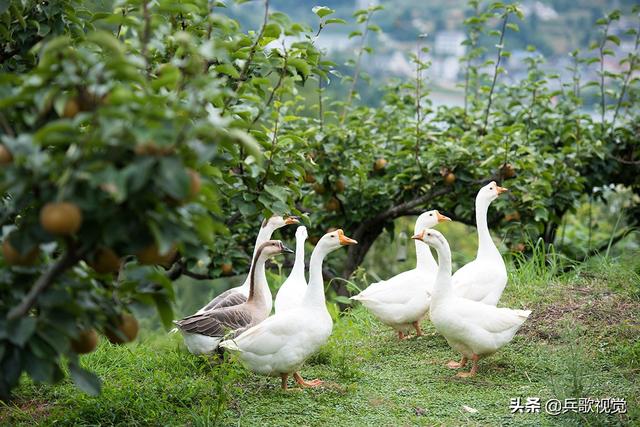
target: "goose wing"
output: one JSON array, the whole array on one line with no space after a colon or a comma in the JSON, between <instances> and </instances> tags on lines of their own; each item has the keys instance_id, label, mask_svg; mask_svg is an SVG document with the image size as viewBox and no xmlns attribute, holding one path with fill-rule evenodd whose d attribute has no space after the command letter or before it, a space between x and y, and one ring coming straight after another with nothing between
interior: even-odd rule
<instances>
[{"instance_id":1,"label":"goose wing","mask_svg":"<svg viewBox=\"0 0 640 427\"><path fill-rule=\"evenodd\" d=\"M528 310L521 310L505 308L501 308L462 298L457 298L454 307L455 313L467 322L474 324L491 333L500 333L521 325L527 319L531 312Z\"/></svg>"},{"instance_id":2,"label":"goose wing","mask_svg":"<svg viewBox=\"0 0 640 427\"><path fill-rule=\"evenodd\" d=\"M213 309L217 309L221 308L234 306L242 304L247 301L247 296L246 296L234 289L229 289L216 297L198 312L202 313Z\"/></svg>"},{"instance_id":3,"label":"goose wing","mask_svg":"<svg viewBox=\"0 0 640 427\"><path fill-rule=\"evenodd\" d=\"M175 323L179 329L185 332L215 337L223 336L230 330L234 331L248 327L254 319L251 313L245 307L237 306L211 310L205 313L191 315Z\"/></svg>"}]
</instances>

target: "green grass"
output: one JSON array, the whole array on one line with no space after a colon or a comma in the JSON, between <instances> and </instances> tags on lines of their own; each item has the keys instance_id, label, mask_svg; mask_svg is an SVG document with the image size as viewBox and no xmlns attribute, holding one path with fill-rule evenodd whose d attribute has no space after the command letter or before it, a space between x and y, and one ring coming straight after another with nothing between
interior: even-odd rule
<instances>
[{"instance_id":1,"label":"green grass","mask_svg":"<svg viewBox=\"0 0 640 427\"><path fill-rule=\"evenodd\" d=\"M638 374L640 370L640 264L635 253L621 260L595 259L556 279L545 273L545 264L529 265L525 263L510 272L511 277L501 305L517 308L530 308L534 313L511 344L495 355L481 362L479 375L472 379L458 379L444 364L457 356L427 321L423 322L426 336L400 342L390 330L380 325L362 308L356 307L336 323L329 343L306 363L301 372L306 379L321 378L327 382L323 388L281 392L278 379L256 376L234 362L219 364L187 353L179 336L144 330L137 343L122 348L102 342L96 353L82 357L83 365L99 374L103 381L103 394L98 397L88 397L67 381L54 386L35 385L25 378L13 401L0 409L0 424L33 424L220 425L512 425L638 425L640 421ZM543 414L510 414L508 407L511 397L565 398L570 397L622 397L628 401L629 413L625 415L552 416ZM478 411L469 412L465 406Z\"/></svg>"}]
</instances>

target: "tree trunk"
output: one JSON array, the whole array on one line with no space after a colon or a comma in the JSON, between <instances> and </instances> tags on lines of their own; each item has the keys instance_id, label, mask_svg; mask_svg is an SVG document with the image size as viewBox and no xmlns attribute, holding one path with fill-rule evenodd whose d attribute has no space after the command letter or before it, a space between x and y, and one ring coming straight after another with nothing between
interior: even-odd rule
<instances>
[{"instance_id":1,"label":"tree trunk","mask_svg":"<svg viewBox=\"0 0 640 427\"><path fill-rule=\"evenodd\" d=\"M358 229L354 235L354 237L358 242L358 244L349 247L347 258L344 265L342 275L346 278L350 276L362 262L372 245L384 229L384 223L378 223L364 230Z\"/></svg>"}]
</instances>

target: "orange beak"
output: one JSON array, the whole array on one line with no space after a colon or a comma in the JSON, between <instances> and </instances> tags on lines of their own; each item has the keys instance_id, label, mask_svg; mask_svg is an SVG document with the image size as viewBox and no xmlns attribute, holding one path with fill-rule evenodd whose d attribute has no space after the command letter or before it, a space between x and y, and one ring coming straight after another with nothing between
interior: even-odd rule
<instances>
[{"instance_id":1,"label":"orange beak","mask_svg":"<svg viewBox=\"0 0 640 427\"><path fill-rule=\"evenodd\" d=\"M285 219L285 223L286 225L299 224L300 222L298 217L294 216L290 216L286 218Z\"/></svg>"},{"instance_id":2,"label":"orange beak","mask_svg":"<svg viewBox=\"0 0 640 427\"><path fill-rule=\"evenodd\" d=\"M339 229L336 231L338 232L339 242L342 245L355 245L359 242L346 236L344 234L343 230Z\"/></svg>"},{"instance_id":3,"label":"orange beak","mask_svg":"<svg viewBox=\"0 0 640 427\"><path fill-rule=\"evenodd\" d=\"M448 217L441 214L437 211L436 210L437 218L438 222L450 221L452 220Z\"/></svg>"},{"instance_id":4,"label":"orange beak","mask_svg":"<svg viewBox=\"0 0 640 427\"><path fill-rule=\"evenodd\" d=\"M413 236L412 235L412 239L417 240L423 240L424 234L424 230L419 233Z\"/></svg>"},{"instance_id":5,"label":"orange beak","mask_svg":"<svg viewBox=\"0 0 640 427\"><path fill-rule=\"evenodd\" d=\"M508 189L503 187L497 186L496 185L496 190L498 195L502 194L503 193L508 191Z\"/></svg>"}]
</instances>

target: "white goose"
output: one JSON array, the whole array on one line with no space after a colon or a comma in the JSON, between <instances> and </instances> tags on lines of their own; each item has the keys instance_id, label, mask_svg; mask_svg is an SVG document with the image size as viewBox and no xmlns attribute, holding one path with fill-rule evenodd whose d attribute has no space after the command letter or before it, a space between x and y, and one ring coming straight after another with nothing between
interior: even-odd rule
<instances>
[{"instance_id":1,"label":"white goose","mask_svg":"<svg viewBox=\"0 0 640 427\"><path fill-rule=\"evenodd\" d=\"M309 272L309 284L299 307L277 313L233 339L221 342L220 347L239 352L239 356L252 371L265 375L280 376L282 389L287 389L288 375L293 373L295 381L303 387L315 387L321 384L321 380L305 381L297 372L306 359L326 343L332 331L332 319L326 308L322 270L323 261L327 254L344 245L354 245L356 241L345 236L341 229L326 234L319 240L311 256Z\"/></svg>"},{"instance_id":2,"label":"white goose","mask_svg":"<svg viewBox=\"0 0 640 427\"><path fill-rule=\"evenodd\" d=\"M419 322L425 316L429 309L431 291L437 268L437 264L428 246L415 241L416 253L416 265L414 269L403 272L387 280L372 284L357 295L350 298L359 301L383 323L397 330L400 339L405 339L404 333L414 327L418 336L422 335ZM413 233L417 233L424 229L434 227L437 223L451 220L434 209L423 213L417 218Z\"/></svg>"},{"instance_id":3,"label":"white goose","mask_svg":"<svg viewBox=\"0 0 640 427\"><path fill-rule=\"evenodd\" d=\"M507 282L507 272L502 256L492 240L487 223L487 213L490 203L500 195L508 190L497 185L494 180L480 189L477 195L475 203L478 238L478 249L476 259L457 270L452 279L454 289L457 295L476 301L495 306L499 301Z\"/></svg>"},{"instance_id":4,"label":"white goose","mask_svg":"<svg viewBox=\"0 0 640 427\"><path fill-rule=\"evenodd\" d=\"M248 274L243 284L237 287L232 288L222 293L214 298L210 302L194 314L202 314L212 309L232 306L244 303L248 298L250 287L250 274ZM262 244L271 239L272 234L278 229L288 225L299 223L299 219L293 215L285 218L281 216L273 216L263 221L257 237L252 258L252 264L254 263L257 250ZM268 287L263 297L270 314L273 304L271 292ZM261 280L267 281L263 271Z\"/></svg>"},{"instance_id":5,"label":"white goose","mask_svg":"<svg viewBox=\"0 0 640 427\"><path fill-rule=\"evenodd\" d=\"M452 288L451 265L451 252L447 241L441 233L432 229L426 229L412 238L426 243L434 248L438 252L439 265L431 299L430 314L431 321L438 332L443 335L451 347L462 354L462 360L458 362L452 361L447 364L448 368L456 369L466 366L467 360L471 359L473 363L472 369L468 372L459 372L456 376L463 377L475 376L478 368L477 364L479 359L494 353L503 346L510 342L519 328L529 316L532 311L500 308L467 299L456 295Z\"/></svg>"},{"instance_id":6,"label":"white goose","mask_svg":"<svg viewBox=\"0 0 640 427\"><path fill-rule=\"evenodd\" d=\"M307 282L305 276L305 265L304 248L305 242L308 236L307 230L305 226L299 226L296 231L296 252L294 264L289 276L281 286L276 296L274 304L276 313L284 311L293 308L298 307L307 289Z\"/></svg>"},{"instance_id":7,"label":"white goose","mask_svg":"<svg viewBox=\"0 0 640 427\"><path fill-rule=\"evenodd\" d=\"M252 268L249 274L250 284L249 298L243 303L226 307L214 308L200 314L195 314L174 322L178 330L182 333L186 345L189 351L194 354L206 354L215 351L219 343L227 333L232 332L237 334L267 318L270 312L270 308L265 302L264 296L269 288L264 273L266 259L281 253L294 253L278 240L269 240L258 247L252 263Z\"/></svg>"}]
</instances>

